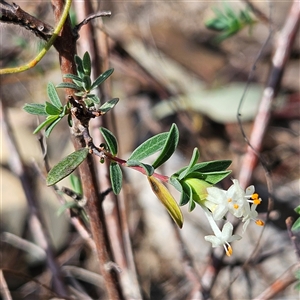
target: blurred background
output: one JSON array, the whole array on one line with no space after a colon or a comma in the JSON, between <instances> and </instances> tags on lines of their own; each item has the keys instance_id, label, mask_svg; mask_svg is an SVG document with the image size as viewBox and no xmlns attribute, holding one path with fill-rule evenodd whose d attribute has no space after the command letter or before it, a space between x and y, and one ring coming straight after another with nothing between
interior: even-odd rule
<instances>
[{"instance_id":1,"label":"blurred background","mask_svg":"<svg viewBox=\"0 0 300 300\"><path fill-rule=\"evenodd\" d=\"M97 43L104 28L109 38L108 56L110 64L115 70L111 78L111 96L121 98L114 111L114 121L120 149L119 157L126 159L134 148L152 135L169 130L172 123L176 123L180 131L180 140L178 150L159 172L169 176L189 162L194 146L199 148L201 161L232 159L232 178L238 178L242 159L247 147L236 116L251 70L255 68L242 106L241 115L243 130L249 136L269 73L272 56L276 47L276 38L288 15L292 1L253 2L256 12L249 12L256 23L220 43L216 43L217 32L206 28L205 22L216 17L213 8L224 10L223 2L205 1L106 1L93 4L95 10L111 10L112 17L93 21L96 29L94 37ZM273 185L274 209L261 237L262 228L251 223L242 240L233 244L234 253L217 277L211 293L213 299L249 299L260 293L298 260L286 228L285 218L295 215L294 209L299 203L299 131L300 127L299 80L300 41L298 32L273 109L273 115L260 152L270 170ZM57 214L60 205L54 192L44 184L43 154L37 137L32 134L37 125L37 118L24 112L22 108L25 103L42 103L47 101L46 87L49 80L56 85L62 81L57 52L52 48L36 67L24 73L1 76L0 96L11 130L10 135L15 139L32 184L32 189L39 200L42 214L50 234L56 255L67 265L97 273L95 256L80 239L66 216ZM130 234L139 281L146 299L189 299L190 283L185 275L181 261L181 246L167 213L153 194L143 176L131 170L125 170L124 194ZM26 224L28 211L26 199L19 179L10 167L11 146L1 124L1 269L19 271L23 276L4 272L8 284L14 299L37 299L35 295L42 295L40 299L51 298L41 286L28 279L33 277L47 285L45 257L39 250L29 247L25 241L36 243ZM211 233L203 213L197 209L191 213L183 206L185 224L179 234L200 277L206 270L211 245L204 240L204 236ZM1 24L1 68L14 64L20 65L33 58L43 44L31 32L10 24ZM73 151L68 124L65 120L56 127L47 141L47 151L51 166ZM259 164L253 172L252 181L263 200L260 210L260 218L264 219L267 211L268 188L264 168ZM22 9L48 23L54 25L51 4L44 1L21 2ZM91 275L82 275L81 283L92 299L98 299L99 293ZM261 255L246 271L239 267L246 261L257 244ZM297 299L298 293L291 285L273 299ZM227 3L237 13L246 7L246 0ZM71 187L68 177L58 185ZM231 183L229 178L222 183L227 189ZM71 12L76 19L76 4ZM177 199L181 196L171 189ZM60 91L62 102L65 95Z\"/></svg>"}]
</instances>

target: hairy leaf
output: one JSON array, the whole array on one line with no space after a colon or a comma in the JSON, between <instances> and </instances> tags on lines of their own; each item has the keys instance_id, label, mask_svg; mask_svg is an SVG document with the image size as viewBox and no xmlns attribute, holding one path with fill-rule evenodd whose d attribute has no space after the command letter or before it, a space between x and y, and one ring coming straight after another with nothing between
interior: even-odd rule
<instances>
[{"instance_id":1,"label":"hairy leaf","mask_svg":"<svg viewBox=\"0 0 300 300\"><path fill-rule=\"evenodd\" d=\"M145 171L147 176L150 176L154 173L154 169L151 165L145 164L141 162L133 160L127 160L127 166L130 167L138 166L142 167Z\"/></svg>"},{"instance_id":2,"label":"hairy leaf","mask_svg":"<svg viewBox=\"0 0 300 300\"><path fill-rule=\"evenodd\" d=\"M84 54L82 62L83 66L84 73L89 76L91 75L91 61L90 56L88 52L84 52L86 53Z\"/></svg>"},{"instance_id":3,"label":"hairy leaf","mask_svg":"<svg viewBox=\"0 0 300 300\"><path fill-rule=\"evenodd\" d=\"M50 135L52 131L57 124L57 123L61 121L61 119L63 118L59 117L57 119L50 124L49 125L46 129L45 132L45 136L48 138Z\"/></svg>"},{"instance_id":4,"label":"hairy leaf","mask_svg":"<svg viewBox=\"0 0 300 300\"><path fill-rule=\"evenodd\" d=\"M59 163L52 168L48 174L47 179L46 181L48 186L54 185L55 184L70 174L84 161L87 156L89 152L89 148L82 148L72 153L59 162Z\"/></svg>"},{"instance_id":5,"label":"hairy leaf","mask_svg":"<svg viewBox=\"0 0 300 300\"><path fill-rule=\"evenodd\" d=\"M110 110L118 103L119 99L118 98L114 98L104 103L99 109L104 114L108 112Z\"/></svg>"},{"instance_id":6,"label":"hairy leaf","mask_svg":"<svg viewBox=\"0 0 300 300\"><path fill-rule=\"evenodd\" d=\"M59 84L55 87L60 88L68 88L76 90L81 90L81 88L75 84L73 83L68 82L64 82Z\"/></svg>"},{"instance_id":7,"label":"hairy leaf","mask_svg":"<svg viewBox=\"0 0 300 300\"><path fill-rule=\"evenodd\" d=\"M59 115L61 113L62 109L62 107L60 108L58 108L51 103L47 102L46 101L45 110L48 115Z\"/></svg>"},{"instance_id":8,"label":"hairy leaf","mask_svg":"<svg viewBox=\"0 0 300 300\"><path fill-rule=\"evenodd\" d=\"M55 88L54 84L50 82L49 82L47 86L47 93L49 98L51 102L56 108L60 109L62 108L62 104L60 99Z\"/></svg>"},{"instance_id":9,"label":"hairy leaf","mask_svg":"<svg viewBox=\"0 0 300 300\"><path fill-rule=\"evenodd\" d=\"M161 150L163 147L167 138L168 138L168 132L164 132L156 135L150 138L137 147L131 154L128 160L131 160L140 161L149 156Z\"/></svg>"},{"instance_id":10,"label":"hairy leaf","mask_svg":"<svg viewBox=\"0 0 300 300\"><path fill-rule=\"evenodd\" d=\"M40 124L34 131L33 134L35 134L41 130L43 128L49 125L53 122L57 120L60 117L57 115L48 115L48 116L45 121Z\"/></svg>"},{"instance_id":11,"label":"hairy leaf","mask_svg":"<svg viewBox=\"0 0 300 300\"><path fill-rule=\"evenodd\" d=\"M178 177L179 180L183 179L189 172L191 168L195 165L199 158L200 154L199 155L199 150L196 148L194 148L192 157L188 166L183 172L182 171Z\"/></svg>"},{"instance_id":12,"label":"hairy leaf","mask_svg":"<svg viewBox=\"0 0 300 300\"><path fill-rule=\"evenodd\" d=\"M41 115L46 116L48 115L45 110L45 104L31 103L32 104L25 103L25 106L24 104L23 108L27 113L35 115Z\"/></svg>"},{"instance_id":13,"label":"hairy leaf","mask_svg":"<svg viewBox=\"0 0 300 300\"><path fill-rule=\"evenodd\" d=\"M116 155L118 151L118 144L116 139L114 135L107 129L103 127L101 127L100 130L110 151L113 155Z\"/></svg>"},{"instance_id":14,"label":"hairy leaf","mask_svg":"<svg viewBox=\"0 0 300 300\"><path fill-rule=\"evenodd\" d=\"M116 162L111 162L110 167L110 177L112 188L113 191L116 195L120 193L122 186L122 171L119 165L120 164L114 163Z\"/></svg>"},{"instance_id":15,"label":"hairy leaf","mask_svg":"<svg viewBox=\"0 0 300 300\"><path fill-rule=\"evenodd\" d=\"M103 73L92 83L91 90L96 88L102 83L113 73L114 69L110 69L108 70Z\"/></svg>"},{"instance_id":16,"label":"hairy leaf","mask_svg":"<svg viewBox=\"0 0 300 300\"><path fill-rule=\"evenodd\" d=\"M174 124L172 124L170 131L169 130L168 136L162 150L160 154L157 158L152 165L153 165L154 169L155 169L161 165L165 162L172 156L176 149L178 144L179 138L179 134L177 126Z\"/></svg>"}]
</instances>

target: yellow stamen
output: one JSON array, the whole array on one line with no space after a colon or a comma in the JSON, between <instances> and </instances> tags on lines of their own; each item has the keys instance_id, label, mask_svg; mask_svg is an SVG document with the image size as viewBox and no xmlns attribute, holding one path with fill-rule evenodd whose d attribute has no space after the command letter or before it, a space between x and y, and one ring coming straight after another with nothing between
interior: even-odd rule
<instances>
[{"instance_id":1,"label":"yellow stamen","mask_svg":"<svg viewBox=\"0 0 300 300\"><path fill-rule=\"evenodd\" d=\"M265 223L261 220L256 220L255 223L259 226L264 226Z\"/></svg>"},{"instance_id":2,"label":"yellow stamen","mask_svg":"<svg viewBox=\"0 0 300 300\"><path fill-rule=\"evenodd\" d=\"M261 203L261 199L260 198L258 199L253 199L253 203L256 205L259 205Z\"/></svg>"},{"instance_id":3,"label":"yellow stamen","mask_svg":"<svg viewBox=\"0 0 300 300\"><path fill-rule=\"evenodd\" d=\"M231 256L233 252L232 247L228 244L226 245L224 245L225 251L226 251L226 255L230 257Z\"/></svg>"},{"instance_id":4,"label":"yellow stamen","mask_svg":"<svg viewBox=\"0 0 300 300\"><path fill-rule=\"evenodd\" d=\"M238 209L239 207L239 205L237 204L235 204L233 205L234 209Z\"/></svg>"},{"instance_id":5,"label":"yellow stamen","mask_svg":"<svg viewBox=\"0 0 300 300\"><path fill-rule=\"evenodd\" d=\"M227 202L228 200L228 203L232 202L232 198L228 198Z\"/></svg>"}]
</instances>

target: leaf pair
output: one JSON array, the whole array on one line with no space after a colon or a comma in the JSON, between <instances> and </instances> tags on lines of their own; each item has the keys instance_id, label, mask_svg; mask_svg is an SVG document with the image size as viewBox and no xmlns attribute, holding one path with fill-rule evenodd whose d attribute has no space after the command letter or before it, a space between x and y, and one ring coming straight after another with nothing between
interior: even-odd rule
<instances>
[{"instance_id":1,"label":"leaf pair","mask_svg":"<svg viewBox=\"0 0 300 300\"><path fill-rule=\"evenodd\" d=\"M39 125L34 131L34 134L38 132L46 126L45 132L45 136L48 138L53 129L57 124L64 116L69 114L68 105L63 106L58 95L54 86L52 83L48 83L47 88L47 94L50 102L45 101L45 104L40 104L34 103L28 104L26 103L23 108L28 113L36 115L46 116L46 120Z\"/></svg>"}]
</instances>

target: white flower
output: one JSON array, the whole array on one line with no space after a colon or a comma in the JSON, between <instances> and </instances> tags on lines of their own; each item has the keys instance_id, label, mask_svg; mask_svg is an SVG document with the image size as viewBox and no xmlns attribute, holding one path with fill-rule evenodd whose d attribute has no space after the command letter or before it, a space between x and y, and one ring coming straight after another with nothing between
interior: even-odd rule
<instances>
[{"instance_id":1,"label":"white flower","mask_svg":"<svg viewBox=\"0 0 300 300\"><path fill-rule=\"evenodd\" d=\"M261 226L264 226L264 222L261 220L257 219L258 214L256 210L257 206L257 204L252 204L250 209L250 205L247 201L247 205L245 207L244 213L243 217L242 222L244 222L243 229L243 233L244 233L250 222L252 219L257 225Z\"/></svg>"},{"instance_id":2,"label":"white flower","mask_svg":"<svg viewBox=\"0 0 300 300\"><path fill-rule=\"evenodd\" d=\"M226 191L218 188L216 187L208 187L207 190L208 194L206 198L207 201L203 204L206 206L212 211L214 219L216 220L220 220L225 216L228 211L228 205Z\"/></svg>"},{"instance_id":3,"label":"white flower","mask_svg":"<svg viewBox=\"0 0 300 300\"><path fill-rule=\"evenodd\" d=\"M238 240L242 238L238 235L232 235L233 227L233 225L229 222L226 223L223 227L222 232L218 227L209 211L206 209L204 209L206 215L213 231L215 235L211 235L205 236L205 240L212 243L212 247L216 247L223 246L225 250L227 256L231 256L232 252L233 252L232 248L229 243L235 240Z\"/></svg>"}]
</instances>

